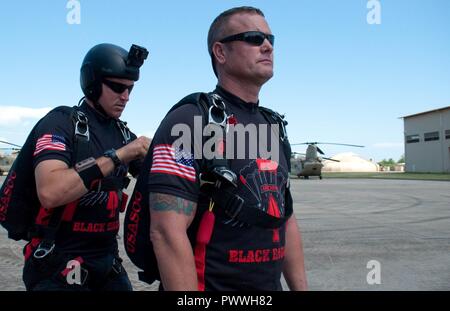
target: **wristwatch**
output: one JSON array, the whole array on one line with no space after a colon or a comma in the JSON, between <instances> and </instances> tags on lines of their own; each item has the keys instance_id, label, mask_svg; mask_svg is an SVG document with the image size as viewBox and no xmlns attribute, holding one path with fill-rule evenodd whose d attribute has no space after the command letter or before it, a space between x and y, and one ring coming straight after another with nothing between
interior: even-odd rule
<instances>
[{"instance_id":1,"label":"wristwatch","mask_svg":"<svg viewBox=\"0 0 450 311\"><path fill-rule=\"evenodd\" d=\"M115 149L109 149L111 150L107 150L103 155L103 156L111 158L114 164L115 168L120 167L118 166L122 165L122 162L117 155Z\"/></svg>"}]
</instances>

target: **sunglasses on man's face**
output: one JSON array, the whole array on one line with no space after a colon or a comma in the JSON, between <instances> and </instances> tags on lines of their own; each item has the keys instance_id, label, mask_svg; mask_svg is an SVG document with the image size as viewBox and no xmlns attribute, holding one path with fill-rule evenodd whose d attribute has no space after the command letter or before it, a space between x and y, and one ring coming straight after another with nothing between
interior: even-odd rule
<instances>
[{"instance_id":1,"label":"sunglasses on man's face","mask_svg":"<svg viewBox=\"0 0 450 311\"><path fill-rule=\"evenodd\" d=\"M273 47L274 45L274 35L270 34L266 34L262 32L258 31L249 31L241 33L240 33L229 36L219 41L219 42L223 43L235 41L243 41L250 44L255 46L259 46L263 44L264 40L267 39Z\"/></svg>"},{"instance_id":2,"label":"sunglasses on man's face","mask_svg":"<svg viewBox=\"0 0 450 311\"><path fill-rule=\"evenodd\" d=\"M132 93L131 92L134 86L134 84L132 85L127 85L109 80L105 79L104 78L103 83L106 85L113 91L118 94L122 94L125 90L128 90L128 93Z\"/></svg>"}]
</instances>

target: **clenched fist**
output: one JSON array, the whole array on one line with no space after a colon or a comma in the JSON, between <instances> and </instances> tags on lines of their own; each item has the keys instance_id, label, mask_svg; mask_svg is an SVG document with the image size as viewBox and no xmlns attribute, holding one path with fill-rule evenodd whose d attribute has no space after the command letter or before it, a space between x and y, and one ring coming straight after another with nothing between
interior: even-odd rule
<instances>
[{"instance_id":1,"label":"clenched fist","mask_svg":"<svg viewBox=\"0 0 450 311\"><path fill-rule=\"evenodd\" d=\"M141 159L145 157L148 151L151 141L149 137L141 136L136 139L128 144L117 150L116 153L119 158L123 163L127 164L132 161L137 159Z\"/></svg>"}]
</instances>

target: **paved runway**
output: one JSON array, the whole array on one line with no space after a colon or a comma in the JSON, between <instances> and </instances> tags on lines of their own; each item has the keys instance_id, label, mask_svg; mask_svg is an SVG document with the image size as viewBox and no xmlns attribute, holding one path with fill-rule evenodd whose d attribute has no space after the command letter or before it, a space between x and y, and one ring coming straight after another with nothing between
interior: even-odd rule
<instances>
[{"instance_id":1,"label":"paved runway","mask_svg":"<svg viewBox=\"0 0 450 311\"><path fill-rule=\"evenodd\" d=\"M292 185L295 204L295 211L303 236L309 285L311 290L450 290L450 182L347 179L300 180L294 179ZM7 240L5 232L1 227L0 232L0 290L23 290L21 279L21 250L18 242ZM129 275L136 290L155 289L136 280L136 270L122 252ZM379 284L369 285L366 279L378 281L373 266L367 269L367 263L375 259L380 265Z\"/></svg>"},{"instance_id":2,"label":"paved runway","mask_svg":"<svg viewBox=\"0 0 450 311\"><path fill-rule=\"evenodd\" d=\"M346 179L326 179L322 180L292 180L296 205L296 214L303 234L307 273L311 290L450 290L450 182ZM365 267L370 260L377 260L380 264L381 284L368 285L367 274L372 270Z\"/></svg>"}]
</instances>

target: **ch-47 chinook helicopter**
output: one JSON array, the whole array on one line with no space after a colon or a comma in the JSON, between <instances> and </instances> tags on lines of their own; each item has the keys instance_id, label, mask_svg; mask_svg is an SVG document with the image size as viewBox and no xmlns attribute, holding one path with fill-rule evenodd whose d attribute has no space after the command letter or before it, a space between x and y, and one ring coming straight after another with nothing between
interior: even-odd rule
<instances>
[{"instance_id":1,"label":"ch-47 chinook helicopter","mask_svg":"<svg viewBox=\"0 0 450 311\"><path fill-rule=\"evenodd\" d=\"M0 176L8 172L12 165L15 159L15 157L14 156L10 156L4 155L0 153ZM11 155L15 155L16 154L20 151L21 147L21 146L4 141L0 141L0 143L12 146L15 146L13 147L1 147L0 150L12 150Z\"/></svg>"},{"instance_id":2,"label":"ch-47 chinook helicopter","mask_svg":"<svg viewBox=\"0 0 450 311\"><path fill-rule=\"evenodd\" d=\"M299 177L304 177L304 179L308 179L311 176L317 176L322 180L322 175L321 173L323 165L322 160L324 159L333 161L340 162L340 161L325 157L319 156L318 153L324 156L324 152L316 145L320 144L339 145L357 147L364 147L364 146L348 144L338 143L309 142L299 143L291 144L291 146L304 145L308 145L307 149L305 154L294 152L292 153L291 162L291 173Z\"/></svg>"}]
</instances>

